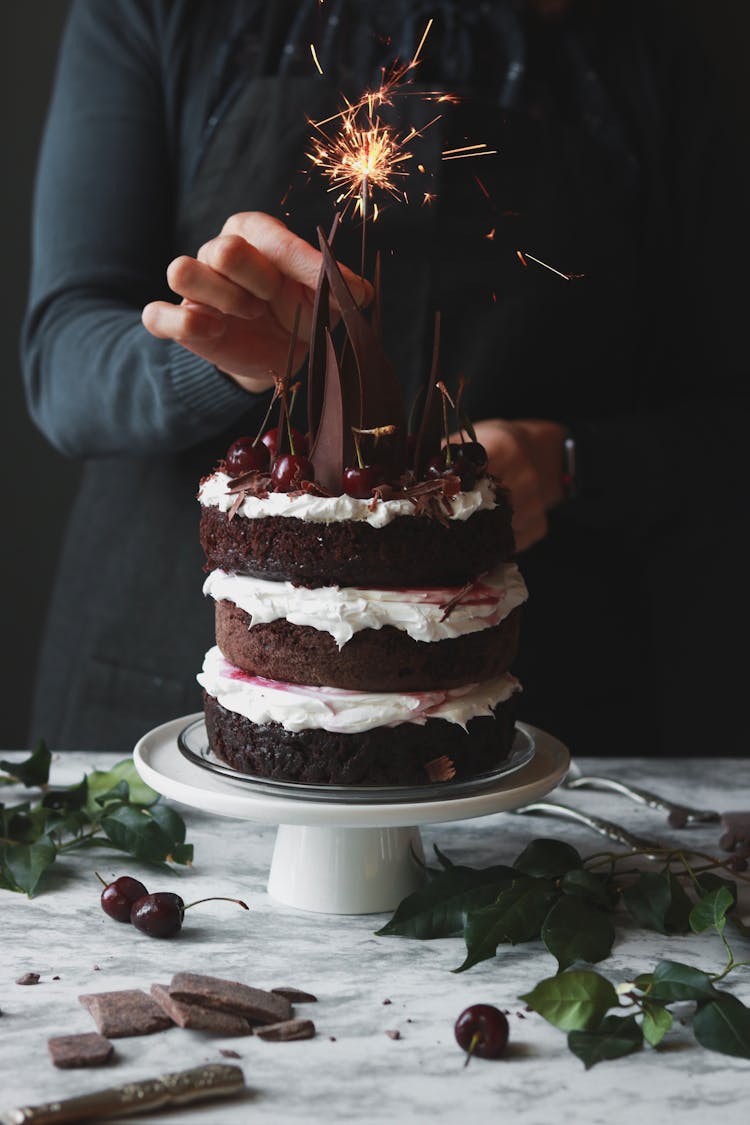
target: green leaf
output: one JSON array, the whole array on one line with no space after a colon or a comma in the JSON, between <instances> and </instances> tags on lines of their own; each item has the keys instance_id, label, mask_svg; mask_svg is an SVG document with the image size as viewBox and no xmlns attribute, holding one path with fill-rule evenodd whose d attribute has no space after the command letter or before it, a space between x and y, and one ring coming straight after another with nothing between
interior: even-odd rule
<instances>
[{"instance_id":1,"label":"green leaf","mask_svg":"<svg viewBox=\"0 0 750 1125\"><path fill-rule=\"evenodd\" d=\"M653 973L645 973L637 975L633 983L637 989L642 992L647 992L650 988L653 982Z\"/></svg>"},{"instance_id":2,"label":"green leaf","mask_svg":"<svg viewBox=\"0 0 750 1125\"><path fill-rule=\"evenodd\" d=\"M584 869L573 869L566 872L563 877L560 886L563 893L570 896L577 896L602 907L606 909L611 909L617 901L617 895L609 885L607 877Z\"/></svg>"},{"instance_id":3,"label":"green leaf","mask_svg":"<svg viewBox=\"0 0 750 1125\"><path fill-rule=\"evenodd\" d=\"M728 993L718 993L716 998L700 1005L695 1014L693 1021L693 1028L697 1041L705 1048L735 1057L750 1058L750 1010L735 997Z\"/></svg>"},{"instance_id":4,"label":"green leaf","mask_svg":"<svg viewBox=\"0 0 750 1125\"><path fill-rule=\"evenodd\" d=\"M0 769L9 774L11 778L19 780L25 787L42 787L48 782L51 759L51 754L43 740L39 740L36 750L25 761L16 763L5 760L0 760Z\"/></svg>"},{"instance_id":5,"label":"green leaf","mask_svg":"<svg viewBox=\"0 0 750 1125\"><path fill-rule=\"evenodd\" d=\"M101 826L107 837L122 850L129 853L139 860L150 862L164 861L172 853L176 843L150 815L147 811L128 806L122 806L103 818Z\"/></svg>"},{"instance_id":6,"label":"green leaf","mask_svg":"<svg viewBox=\"0 0 750 1125\"><path fill-rule=\"evenodd\" d=\"M697 881L699 885L704 893L724 887L729 891L732 896L734 905L737 903L737 885L735 881L718 876L712 872L705 872L697 875Z\"/></svg>"},{"instance_id":7,"label":"green leaf","mask_svg":"<svg viewBox=\"0 0 750 1125\"><path fill-rule=\"evenodd\" d=\"M449 865L444 870L437 872L427 885L405 898L399 905L390 921L376 932L379 936L398 935L425 940L453 935L462 931L468 913L494 901L502 889L518 875L512 868L502 866L480 869Z\"/></svg>"},{"instance_id":8,"label":"green leaf","mask_svg":"<svg viewBox=\"0 0 750 1125\"><path fill-rule=\"evenodd\" d=\"M113 802L130 803L130 788L126 780L121 780L114 787L95 797L96 804L102 807Z\"/></svg>"},{"instance_id":9,"label":"green leaf","mask_svg":"<svg viewBox=\"0 0 750 1125\"><path fill-rule=\"evenodd\" d=\"M667 934L678 933L685 933L689 931L689 917L692 904L678 880L669 872L656 873L640 873L637 879L623 890L623 900L629 912L636 922L644 928Z\"/></svg>"},{"instance_id":10,"label":"green leaf","mask_svg":"<svg viewBox=\"0 0 750 1125\"><path fill-rule=\"evenodd\" d=\"M148 807L159 801L159 795L142 781L130 757L119 762L109 771L91 771L87 776L89 792L89 800L85 809L91 817L97 819L102 813L96 799L114 788L123 780L128 783L131 803L141 807Z\"/></svg>"},{"instance_id":11,"label":"green leaf","mask_svg":"<svg viewBox=\"0 0 750 1125\"><path fill-rule=\"evenodd\" d=\"M582 899L564 894L552 907L542 924L541 937L548 951L557 959L559 971L563 971L576 961L599 962L610 954L615 937L615 931L610 919L602 910Z\"/></svg>"},{"instance_id":12,"label":"green leaf","mask_svg":"<svg viewBox=\"0 0 750 1125\"><path fill-rule=\"evenodd\" d=\"M660 961L654 969L648 995L650 999L669 1003L677 1001L706 1001L721 995L714 987L712 980L708 975L688 965L670 961Z\"/></svg>"},{"instance_id":13,"label":"green leaf","mask_svg":"<svg viewBox=\"0 0 750 1125\"><path fill-rule=\"evenodd\" d=\"M599 1026L590 1030L571 1030L568 1036L568 1047L584 1064L587 1070L599 1062L619 1058L641 1049L643 1041L643 1032L633 1015L625 1016L609 1015L604 1018Z\"/></svg>"},{"instance_id":14,"label":"green leaf","mask_svg":"<svg viewBox=\"0 0 750 1125\"><path fill-rule=\"evenodd\" d=\"M587 1030L598 1026L609 1009L618 1006L618 999L615 989L607 979L590 970L571 970L546 979L538 983L532 991L519 997L535 1011L553 1025L563 1030Z\"/></svg>"},{"instance_id":15,"label":"green leaf","mask_svg":"<svg viewBox=\"0 0 750 1125\"><path fill-rule=\"evenodd\" d=\"M6 848L4 858L4 868L17 888L32 898L42 876L55 860L58 851L51 839L47 836L43 836L31 845L16 845Z\"/></svg>"},{"instance_id":16,"label":"green leaf","mask_svg":"<svg viewBox=\"0 0 750 1125\"><path fill-rule=\"evenodd\" d=\"M643 1036L651 1046L656 1047L673 1025L673 1015L665 1008L657 1004L653 1004L644 999L643 1004L644 1013L642 1023Z\"/></svg>"},{"instance_id":17,"label":"green leaf","mask_svg":"<svg viewBox=\"0 0 750 1125\"><path fill-rule=\"evenodd\" d=\"M44 809L39 806L31 808L27 803L12 809L7 810L3 833L8 838L18 843L29 844L33 843L45 834L45 828L51 818Z\"/></svg>"},{"instance_id":18,"label":"green leaf","mask_svg":"<svg viewBox=\"0 0 750 1125\"><path fill-rule=\"evenodd\" d=\"M173 849L172 854L172 858L175 863L182 865L192 865L194 852L193 844L177 844Z\"/></svg>"},{"instance_id":19,"label":"green leaf","mask_svg":"<svg viewBox=\"0 0 750 1125\"><path fill-rule=\"evenodd\" d=\"M448 856L444 854L436 844L433 844L433 849L438 860L443 868L449 868L455 866L452 860Z\"/></svg>"},{"instance_id":20,"label":"green leaf","mask_svg":"<svg viewBox=\"0 0 750 1125\"><path fill-rule=\"evenodd\" d=\"M732 894L726 887L721 887L706 894L691 910L689 918L691 928L696 933L701 933L712 928L716 929L719 933L723 933L726 925L726 912L734 906L734 900Z\"/></svg>"},{"instance_id":21,"label":"green leaf","mask_svg":"<svg viewBox=\"0 0 750 1125\"><path fill-rule=\"evenodd\" d=\"M531 842L513 863L514 868L528 875L543 878L558 878L570 870L582 867L582 860L577 850L567 843L548 838L540 838Z\"/></svg>"},{"instance_id":22,"label":"green leaf","mask_svg":"<svg viewBox=\"0 0 750 1125\"><path fill-rule=\"evenodd\" d=\"M47 809L71 812L85 808L88 800L88 783L85 776L80 783L69 787L47 791L42 798L42 806Z\"/></svg>"},{"instance_id":23,"label":"green leaf","mask_svg":"<svg viewBox=\"0 0 750 1125\"><path fill-rule=\"evenodd\" d=\"M496 955L498 944L506 942L513 944L535 940L539 936L542 924L558 893L548 880L520 878L500 893L492 904L468 913L464 930L467 952L465 960L454 972L461 972L484 960L490 959Z\"/></svg>"}]
</instances>

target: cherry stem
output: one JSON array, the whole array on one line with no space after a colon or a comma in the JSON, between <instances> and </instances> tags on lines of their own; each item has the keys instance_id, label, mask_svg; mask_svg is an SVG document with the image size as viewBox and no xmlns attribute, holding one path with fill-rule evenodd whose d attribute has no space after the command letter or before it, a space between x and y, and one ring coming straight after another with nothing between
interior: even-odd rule
<instances>
[{"instance_id":1,"label":"cherry stem","mask_svg":"<svg viewBox=\"0 0 750 1125\"><path fill-rule=\"evenodd\" d=\"M266 412L260 427L252 444L252 447L255 448L261 438L267 424L274 404L279 395L278 385L276 385L272 395Z\"/></svg>"},{"instance_id":2,"label":"cherry stem","mask_svg":"<svg viewBox=\"0 0 750 1125\"><path fill-rule=\"evenodd\" d=\"M442 411L446 445L445 450L445 466L452 466L451 445L450 447L447 404L450 400L452 406L454 405L443 382L438 380L437 387L441 394L442 400Z\"/></svg>"},{"instance_id":3,"label":"cherry stem","mask_svg":"<svg viewBox=\"0 0 750 1125\"><path fill-rule=\"evenodd\" d=\"M357 461L359 468L364 468L364 462L361 453L361 449L359 439L359 430L355 427L351 427L354 441Z\"/></svg>"},{"instance_id":4,"label":"cherry stem","mask_svg":"<svg viewBox=\"0 0 750 1125\"><path fill-rule=\"evenodd\" d=\"M481 1032L475 1032L471 1038L467 1054L467 1057L464 1064L464 1068L468 1065L471 1060L473 1053L475 1050L481 1039Z\"/></svg>"},{"instance_id":5,"label":"cherry stem","mask_svg":"<svg viewBox=\"0 0 750 1125\"><path fill-rule=\"evenodd\" d=\"M185 906L184 911L196 905L210 901L226 901L238 904L245 910L249 910L249 907L243 901L230 898L223 896L211 896L211 897L196 901Z\"/></svg>"},{"instance_id":6,"label":"cherry stem","mask_svg":"<svg viewBox=\"0 0 750 1125\"><path fill-rule=\"evenodd\" d=\"M96 876L102 884L104 887L108 886L107 882L103 879L101 875L96 871L95 872Z\"/></svg>"}]
</instances>

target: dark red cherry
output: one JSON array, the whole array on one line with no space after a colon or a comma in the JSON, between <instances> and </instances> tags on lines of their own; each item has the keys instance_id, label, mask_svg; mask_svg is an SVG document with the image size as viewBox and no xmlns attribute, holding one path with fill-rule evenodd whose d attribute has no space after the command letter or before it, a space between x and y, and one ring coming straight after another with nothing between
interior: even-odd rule
<instances>
[{"instance_id":1,"label":"dark red cherry","mask_svg":"<svg viewBox=\"0 0 750 1125\"><path fill-rule=\"evenodd\" d=\"M105 884L100 899L103 910L111 917L120 922L126 923L130 922L131 909L134 902L148 894L147 888L138 880L128 876L121 876L109 884ZM97 876L103 884L105 882L97 872Z\"/></svg>"},{"instance_id":2,"label":"dark red cherry","mask_svg":"<svg viewBox=\"0 0 750 1125\"><path fill-rule=\"evenodd\" d=\"M483 445L475 441L468 441L462 443L457 447L462 457L474 466L477 476L483 475L486 471L488 463L487 454Z\"/></svg>"},{"instance_id":3,"label":"dark red cherry","mask_svg":"<svg viewBox=\"0 0 750 1125\"><path fill-rule=\"evenodd\" d=\"M345 468L342 479L342 486L343 492L355 498L368 499L372 497L374 488L386 482L384 466L377 464Z\"/></svg>"},{"instance_id":4,"label":"dark red cherry","mask_svg":"<svg viewBox=\"0 0 750 1125\"><path fill-rule=\"evenodd\" d=\"M261 437L261 441L265 446L268 451L271 463L275 460L277 456L279 444L279 427L275 427L265 432ZM292 439L296 455L305 455L308 451L308 445L307 436L300 431L296 427L292 427Z\"/></svg>"},{"instance_id":5,"label":"dark red cherry","mask_svg":"<svg viewBox=\"0 0 750 1125\"><path fill-rule=\"evenodd\" d=\"M453 475L460 478L462 490L469 490L473 488L476 482L477 472L476 466L463 453L463 445L450 445L451 463L447 464L447 453L445 447L428 461L425 471L426 478L436 478Z\"/></svg>"},{"instance_id":6,"label":"dark red cherry","mask_svg":"<svg viewBox=\"0 0 750 1125\"><path fill-rule=\"evenodd\" d=\"M240 437L232 443L227 452L225 459L226 471L229 476L234 478L251 471L267 472L270 464L268 449L260 443L253 444L255 439L248 437Z\"/></svg>"},{"instance_id":7,"label":"dark red cherry","mask_svg":"<svg viewBox=\"0 0 750 1125\"><path fill-rule=\"evenodd\" d=\"M229 899L218 896L197 901L186 906L180 896L171 892L157 892L140 897L132 906L130 920L135 927L150 936L164 938L171 937L178 933L182 927L185 911L198 904L209 901L228 901L236 903L247 910L247 905L240 900Z\"/></svg>"},{"instance_id":8,"label":"dark red cherry","mask_svg":"<svg viewBox=\"0 0 750 1125\"><path fill-rule=\"evenodd\" d=\"M276 491L289 492L299 487L302 480L314 480L314 468L312 464L306 457L296 454L283 454L274 460L271 475Z\"/></svg>"},{"instance_id":9,"label":"dark red cherry","mask_svg":"<svg viewBox=\"0 0 750 1125\"><path fill-rule=\"evenodd\" d=\"M454 1032L457 1043L467 1052L466 1066L473 1054L483 1058L499 1058L505 1053L509 1035L509 1028L506 1016L499 1010L493 1006L485 1004L475 1004L464 1010L459 1016L454 1025Z\"/></svg>"}]
</instances>

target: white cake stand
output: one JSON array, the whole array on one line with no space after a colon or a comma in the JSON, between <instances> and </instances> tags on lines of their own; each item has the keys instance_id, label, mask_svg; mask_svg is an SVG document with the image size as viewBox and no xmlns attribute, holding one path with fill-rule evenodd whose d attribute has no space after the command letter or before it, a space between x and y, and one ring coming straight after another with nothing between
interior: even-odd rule
<instances>
[{"instance_id":1,"label":"white cake stand","mask_svg":"<svg viewBox=\"0 0 750 1125\"><path fill-rule=\"evenodd\" d=\"M137 772L148 785L164 796L201 810L278 826L267 892L279 902L303 910L339 914L376 913L393 910L405 896L418 888L425 879L419 825L473 818L517 808L546 794L563 778L571 758L564 744L538 728L520 724L536 742L533 758L518 769L492 782L487 788L473 794L409 800L395 803L337 800L318 801L267 794L210 772L186 759L178 750L177 737L188 724L201 717L198 713L167 722L144 735L133 750Z\"/></svg>"}]
</instances>

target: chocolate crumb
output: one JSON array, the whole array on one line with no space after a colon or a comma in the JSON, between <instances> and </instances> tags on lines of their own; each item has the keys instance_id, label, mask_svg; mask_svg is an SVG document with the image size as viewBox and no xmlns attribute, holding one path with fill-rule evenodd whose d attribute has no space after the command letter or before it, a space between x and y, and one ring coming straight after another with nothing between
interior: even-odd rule
<instances>
[{"instance_id":1,"label":"chocolate crumb","mask_svg":"<svg viewBox=\"0 0 750 1125\"><path fill-rule=\"evenodd\" d=\"M315 1036L315 1025L311 1020L299 1019L291 1019L274 1024L263 1025L254 1029L254 1034L261 1039L277 1042L311 1038Z\"/></svg>"},{"instance_id":2,"label":"chocolate crumb","mask_svg":"<svg viewBox=\"0 0 750 1125\"><path fill-rule=\"evenodd\" d=\"M317 997L306 991L291 987L275 987L270 989L271 992L287 999L292 1003L300 1003L317 1002Z\"/></svg>"},{"instance_id":3,"label":"chocolate crumb","mask_svg":"<svg viewBox=\"0 0 750 1125\"><path fill-rule=\"evenodd\" d=\"M397 1040L401 1039L401 1034L399 1030L389 1029L384 1032L389 1038L393 1040Z\"/></svg>"},{"instance_id":4,"label":"chocolate crumb","mask_svg":"<svg viewBox=\"0 0 750 1125\"><path fill-rule=\"evenodd\" d=\"M233 1049L225 1048L220 1048L220 1054L225 1057L237 1059L241 1058L241 1055Z\"/></svg>"},{"instance_id":5,"label":"chocolate crumb","mask_svg":"<svg viewBox=\"0 0 750 1125\"><path fill-rule=\"evenodd\" d=\"M335 1036L329 1036L329 1041L334 1042L338 1041L337 1040Z\"/></svg>"},{"instance_id":6,"label":"chocolate crumb","mask_svg":"<svg viewBox=\"0 0 750 1125\"><path fill-rule=\"evenodd\" d=\"M92 966L92 970L95 971L101 971L100 967L97 963Z\"/></svg>"},{"instance_id":7,"label":"chocolate crumb","mask_svg":"<svg viewBox=\"0 0 750 1125\"><path fill-rule=\"evenodd\" d=\"M53 982L61 979L59 975L56 975L52 977Z\"/></svg>"},{"instance_id":8,"label":"chocolate crumb","mask_svg":"<svg viewBox=\"0 0 750 1125\"><path fill-rule=\"evenodd\" d=\"M517 1018L524 1019L526 1018L524 1014L522 1012L518 1011L515 1014Z\"/></svg>"},{"instance_id":9,"label":"chocolate crumb","mask_svg":"<svg viewBox=\"0 0 750 1125\"><path fill-rule=\"evenodd\" d=\"M16 980L16 984L21 985L37 985L40 981L40 974L35 972L26 972Z\"/></svg>"},{"instance_id":10,"label":"chocolate crumb","mask_svg":"<svg viewBox=\"0 0 750 1125\"><path fill-rule=\"evenodd\" d=\"M384 999L382 1002L383 1005L388 1005L392 1004L392 1001L389 999Z\"/></svg>"}]
</instances>

